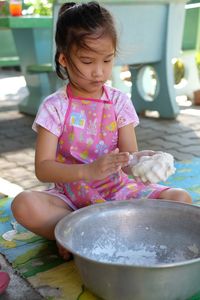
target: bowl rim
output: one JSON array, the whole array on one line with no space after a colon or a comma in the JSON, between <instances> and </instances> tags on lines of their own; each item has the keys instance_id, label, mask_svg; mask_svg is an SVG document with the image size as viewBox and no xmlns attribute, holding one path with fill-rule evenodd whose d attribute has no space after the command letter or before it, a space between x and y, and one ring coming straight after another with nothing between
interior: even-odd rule
<instances>
[{"instance_id":1,"label":"bowl rim","mask_svg":"<svg viewBox=\"0 0 200 300\"><path fill-rule=\"evenodd\" d=\"M92 207L99 207L104 206L109 202L103 202L105 203L100 203L81 208L65 216L56 224L55 229L55 236L56 240L60 245L68 250L76 259L76 256L87 261L91 263L104 265L113 267L114 266L120 267L123 268L128 268L151 269L165 269L179 267L183 267L183 266L195 264L200 262L200 256L197 258L182 261L178 262L168 263L162 263L153 265L151 264L147 264L143 265L139 264L126 264L114 262L108 262L100 261L93 259L81 254L65 244L60 238L59 233L59 227L60 227L62 223L64 223L67 218L71 219L75 215L81 214L84 210L93 209ZM109 201L110 204L114 206L121 203L125 204L129 202L150 202L151 200L156 201L157 201L158 205L159 203L172 204L172 203L177 206L181 206L190 207L190 209L200 210L200 207L193 204L189 204L180 202L175 202L171 200L163 199L151 199L141 198L139 199L128 200L114 201Z\"/></svg>"}]
</instances>

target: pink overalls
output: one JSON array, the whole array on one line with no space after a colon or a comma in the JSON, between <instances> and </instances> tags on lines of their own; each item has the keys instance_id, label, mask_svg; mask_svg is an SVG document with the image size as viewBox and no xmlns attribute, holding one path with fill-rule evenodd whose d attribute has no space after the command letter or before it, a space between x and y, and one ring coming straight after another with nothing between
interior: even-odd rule
<instances>
[{"instance_id":1,"label":"pink overalls","mask_svg":"<svg viewBox=\"0 0 200 300\"><path fill-rule=\"evenodd\" d=\"M69 85L67 85L67 92L69 100L69 104L65 119L64 129L59 139L57 151L57 161L71 164L90 163L107 153L117 148L118 136L118 131L113 103L109 100L105 85L104 88L104 99L94 99L75 97L73 96ZM87 182L82 180L71 183L57 183L56 188L66 196L68 204L74 209L80 208L92 204L115 200L126 200L132 198L146 197L151 198L157 197L161 191L167 188L163 186L154 184L146 185L136 182L128 177L122 170L102 180L98 180Z\"/></svg>"}]
</instances>

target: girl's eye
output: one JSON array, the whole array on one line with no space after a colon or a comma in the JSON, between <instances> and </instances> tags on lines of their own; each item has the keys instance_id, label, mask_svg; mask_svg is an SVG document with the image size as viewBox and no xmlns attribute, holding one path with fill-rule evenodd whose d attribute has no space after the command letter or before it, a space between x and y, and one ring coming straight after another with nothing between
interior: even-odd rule
<instances>
[{"instance_id":1,"label":"girl's eye","mask_svg":"<svg viewBox=\"0 0 200 300\"><path fill-rule=\"evenodd\" d=\"M108 63L112 61L110 60L105 60L104 63Z\"/></svg>"},{"instance_id":2,"label":"girl's eye","mask_svg":"<svg viewBox=\"0 0 200 300\"><path fill-rule=\"evenodd\" d=\"M83 64L91 64L93 62L89 61L82 61Z\"/></svg>"}]
</instances>

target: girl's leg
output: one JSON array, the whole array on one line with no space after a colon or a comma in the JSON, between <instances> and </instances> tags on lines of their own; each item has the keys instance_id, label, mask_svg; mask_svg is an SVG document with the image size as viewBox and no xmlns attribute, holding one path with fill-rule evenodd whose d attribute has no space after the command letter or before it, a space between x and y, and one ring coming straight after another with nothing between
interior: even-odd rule
<instances>
[{"instance_id":1,"label":"girl's leg","mask_svg":"<svg viewBox=\"0 0 200 300\"><path fill-rule=\"evenodd\" d=\"M34 233L44 237L51 240L55 239L54 231L55 227L59 220L68 214L72 211L63 200L58 197L42 192L35 191L33 192L29 192L25 191L16 196L12 203L11 208L14 216L19 223L26 228ZM59 248L59 252L64 258L68 258L69 253L60 247Z\"/></svg>"},{"instance_id":2,"label":"girl's leg","mask_svg":"<svg viewBox=\"0 0 200 300\"><path fill-rule=\"evenodd\" d=\"M191 197L188 192L182 189L175 188L171 188L166 190L165 190L161 192L159 198L162 199L171 200L179 202L182 202L190 204L192 203L192 201Z\"/></svg>"}]
</instances>

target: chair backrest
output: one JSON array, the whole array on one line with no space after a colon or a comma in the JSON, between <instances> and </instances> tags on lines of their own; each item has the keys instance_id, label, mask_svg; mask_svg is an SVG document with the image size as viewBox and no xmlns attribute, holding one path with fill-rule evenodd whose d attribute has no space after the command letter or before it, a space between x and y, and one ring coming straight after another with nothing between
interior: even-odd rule
<instances>
[{"instance_id":1,"label":"chair backrest","mask_svg":"<svg viewBox=\"0 0 200 300\"><path fill-rule=\"evenodd\" d=\"M113 1L105 0L99 2L110 11L114 18L117 28L119 39L119 54L116 60L116 65L134 64L143 63L152 63L160 61L165 54L167 42L174 41L169 45L169 50L175 56L180 49L182 38L184 11L184 6L187 0L135 0ZM54 34L59 9L61 4L66 1L59 0L55 3L53 12L54 20ZM53 47L55 54L55 44L54 42ZM78 3L86 1L74 1Z\"/></svg>"}]
</instances>

